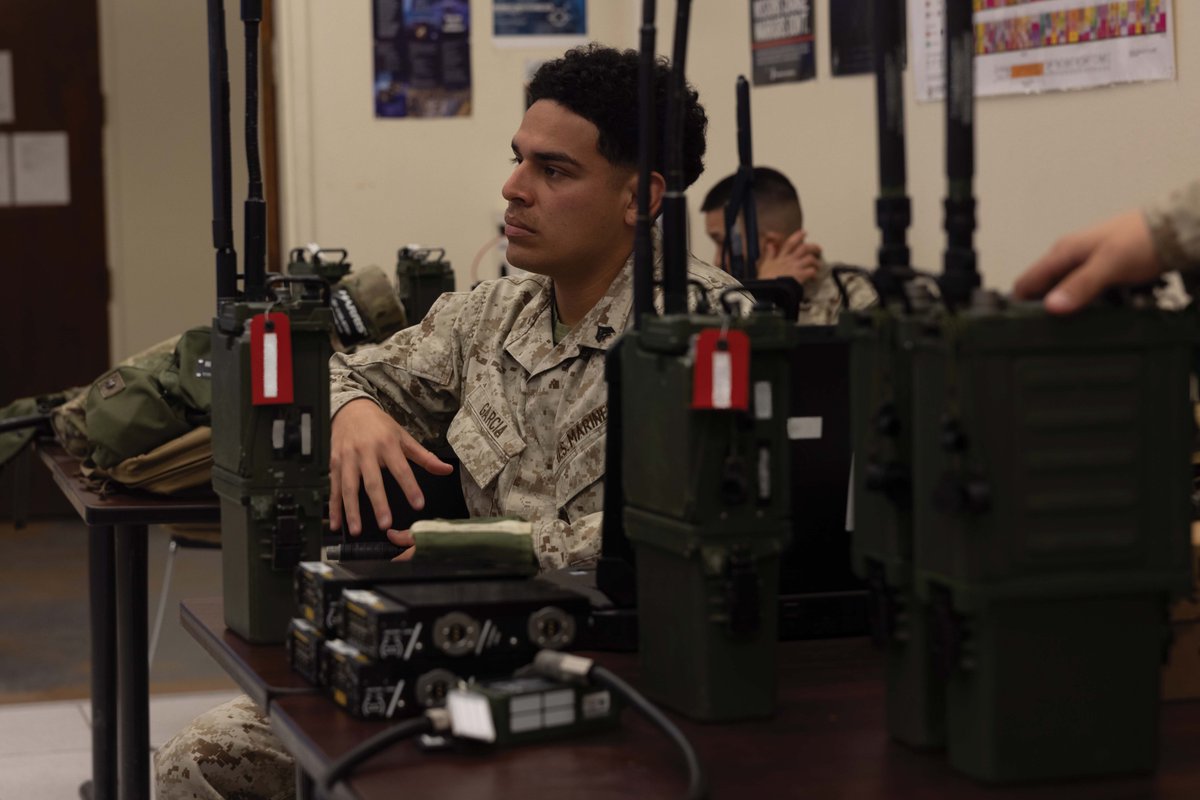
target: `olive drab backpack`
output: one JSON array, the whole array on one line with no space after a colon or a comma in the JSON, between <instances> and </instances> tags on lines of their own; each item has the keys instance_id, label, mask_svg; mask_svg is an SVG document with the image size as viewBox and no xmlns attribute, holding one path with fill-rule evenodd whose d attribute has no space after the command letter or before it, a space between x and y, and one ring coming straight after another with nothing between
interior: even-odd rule
<instances>
[{"instance_id":1,"label":"olive drab backpack","mask_svg":"<svg viewBox=\"0 0 1200 800\"><path fill-rule=\"evenodd\" d=\"M97 379L90 387L85 402L85 423L90 450L84 461L101 470L110 470L127 459L145 454L209 422L211 413L211 395L210 328L193 328L177 338L172 349L154 349L119 366Z\"/></svg>"},{"instance_id":2,"label":"olive drab backpack","mask_svg":"<svg viewBox=\"0 0 1200 800\"><path fill-rule=\"evenodd\" d=\"M81 471L86 475L160 493L174 493L209 484L211 469L211 438L209 424L211 412L211 329L198 326L126 359L88 386L45 397L22 399L0 410L0 419L24 416L32 409L48 409L50 425L63 448L81 461ZM18 453L34 435L35 427L0 435L0 467Z\"/></svg>"}]
</instances>

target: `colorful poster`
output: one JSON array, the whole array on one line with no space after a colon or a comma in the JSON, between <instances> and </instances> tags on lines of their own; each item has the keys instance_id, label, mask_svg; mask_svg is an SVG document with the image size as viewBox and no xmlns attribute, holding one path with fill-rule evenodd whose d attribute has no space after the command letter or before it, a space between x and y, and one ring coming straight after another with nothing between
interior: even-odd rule
<instances>
[{"instance_id":1,"label":"colorful poster","mask_svg":"<svg viewBox=\"0 0 1200 800\"><path fill-rule=\"evenodd\" d=\"M976 45L976 95L989 96L1087 88L1136 81L1167 80L1175 78L1172 0L974 0ZM944 96L943 29L944 0L908 0L910 16L910 48L913 53L917 100L939 100Z\"/></svg>"},{"instance_id":2,"label":"colorful poster","mask_svg":"<svg viewBox=\"0 0 1200 800\"><path fill-rule=\"evenodd\" d=\"M471 112L471 77L469 0L373 0L375 113L377 117L440 117L469 116Z\"/></svg>"},{"instance_id":3,"label":"colorful poster","mask_svg":"<svg viewBox=\"0 0 1200 800\"><path fill-rule=\"evenodd\" d=\"M587 0L493 0L493 41L497 47L568 47L587 42Z\"/></svg>"},{"instance_id":4,"label":"colorful poster","mask_svg":"<svg viewBox=\"0 0 1200 800\"><path fill-rule=\"evenodd\" d=\"M815 61L814 12L812 0L750 0L751 22L751 42L754 85L762 85L809 80L815 76Z\"/></svg>"}]
</instances>

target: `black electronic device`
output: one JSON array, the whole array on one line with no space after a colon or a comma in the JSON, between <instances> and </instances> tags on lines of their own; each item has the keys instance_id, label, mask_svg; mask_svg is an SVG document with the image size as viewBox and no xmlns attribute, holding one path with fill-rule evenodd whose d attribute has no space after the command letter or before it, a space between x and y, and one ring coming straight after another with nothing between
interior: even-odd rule
<instances>
[{"instance_id":1,"label":"black electronic device","mask_svg":"<svg viewBox=\"0 0 1200 800\"><path fill-rule=\"evenodd\" d=\"M349 643L333 638L323 643L322 684L334 702L356 717L367 719L398 719L415 716L427 709L444 705L447 694L463 679L469 677L442 667L415 669L408 665L373 660ZM510 669L487 674L498 678Z\"/></svg>"},{"instance_id":2,"label":"black electronic device","mask_svg":"<svg viewBox=\"0 0 1200 800\"><path fill-rule=\"evenodd\" d=\"M381 475L394 530L406 530L418 519L462 519L470 516L462 491L458 458L448 446L434 451L438 458L454 467L454 471L447 475L438 475L426 472L414 463L408 462L418 480L425 502L424 507L419 511L413 508L396 480L386 468L381 468ZM345 560L357 560L363 557L352 554L356 546L369 543L387 544L386 531L379 528L371 501L364 487L360 487L358 500L362 531L356 536L350 535L346 524L342 525L340 544L351 557Z\"/></svg>"},{"instance_id":3,"label":"black electronic device","mask_svg":"<svg viewBox=\"0 0 1200 800\"><path fill-rule=\"evenodd\" d=\"M323 629L303 618L293 618L290 622L285 644L289 664L292 669L311 683L318 686L323 685L323 674L324 644L328 640Z\"/></svg>"},{"instance_id":4,"label":"black electronic device","mask_svg":"<svg viewBox=\"0 0 1200 800\"><path fill-rule=\"evenodd\" d=\"M504 664L511 669L528 662L539 649L567 649L574 644L577 631L585 625L589 606L585 597L536 578L522 581L497 580L411 583L381 586L373 590L343 590L341 638L373 659L402 661L412 666L438 666Z\"/></svg>"},{"instance_id":5,"label":"black electronic device","mask_svg":"<svg viewBox=\"0 0 1200 800\"><path fill-rule=\"evenodd\" d=\"M295 572L294 589L298 614L328 635L338 636L343 589L358 589L407 582L495 580L521 580L529 577L536 567L523 568L519 566L462 562L450 563L442 562L432 563L417 561L394 562L386 561L362 561L343 564L314 561L301 563Z\"/></svg>"}]
</instances>

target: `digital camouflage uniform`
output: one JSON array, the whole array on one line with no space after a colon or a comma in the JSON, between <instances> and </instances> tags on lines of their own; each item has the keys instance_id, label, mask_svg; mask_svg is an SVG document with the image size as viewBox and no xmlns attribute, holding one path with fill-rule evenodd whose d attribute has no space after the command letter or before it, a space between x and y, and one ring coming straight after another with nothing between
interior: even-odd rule
<instances>
[{"instance_id":1,"label":"digital camouflage uniform","mask_svg":"<svg viewBox=\"0 0 1200 800\"><path fill-rule=\"evenodd\" d=\"M421 441L447 439L463 464L462 484L471 516L519 516L533 523L533 542L543 570L589 561L599 553L607 410L603 352L632 322L632 257L602 299L555 345L552 339L551 282L545 276L529 275L484 282L471 292L444 294L420 324L400 332L383 344L362 348L352 355L335 354L331 362L332 414L353 399L365 397L377 402ZM229 797L292 797L295 765L252 702L243 696L201 716L155 755L158 800ZM737 283L722 271L692 259L688 277L705 288L711 306L718 309L721 292Z\"/></svg>"},{"instance_id":2,"label":"digital camouflage uniform","mask_svg":"<svg viewBox=\"0 0 1200 800\"><path fill-rule=\"evenodd\" d=\"M159 800L282 800L296 796L294 761L271 731L265 714L246 696L241 696L206 712L192 721L187 728L155 753L156 793Z\"/></svg>"},{"instance_id":3,"label":"digital camouflage uniform","mask_svg":"<svg viewBox=\"0 0 1200 800\"><path fill-rule=\"evenodd\" d=\"M1200 271L1200 180L1197 180L1161 201L1145 209L1145 215L1157 253L1165 271L1178 270L1188 273Z\"/></svg>"},{"instance_id":4,"label":"digital camouflage uniform","mask_svg":"<svg viewBox=\"0 0 1200 800\"><path fill-rule=\"evenodd\" d=\"M799 309L797 324L804 325L835 325L843 306L842 296L832 274L832 266L821 260L816 274L802 284L804 298ZM875 304L878 299L869 281L860 275L846 274L840 277L845 286L851 310L858 310Z\"/></svg>"},{"instance_id":5,"label":"digital camouflage uniform","mask_svg":"<svg viewBox=\"0 0 1200 800\"><path fill-rule=\"evenodd\" d=\"M384 344L346 356L335 355L331 363L333 414L350 401L363 396L376 401L419 440L430 442L445 438L462 462L464 495L471 516L515 516L533 523L533 543L543 570L584 562L598 556L608 390L603 378L605 350L632 321L631 260L603 297L556 346L552 339L550 279L536 275L487 281L469 293L443 294L420 325L403 331ZM693 260L688 277L702 285L715 306L722 290L737 283L721 271Z\"/></svg>"}]
</instances>

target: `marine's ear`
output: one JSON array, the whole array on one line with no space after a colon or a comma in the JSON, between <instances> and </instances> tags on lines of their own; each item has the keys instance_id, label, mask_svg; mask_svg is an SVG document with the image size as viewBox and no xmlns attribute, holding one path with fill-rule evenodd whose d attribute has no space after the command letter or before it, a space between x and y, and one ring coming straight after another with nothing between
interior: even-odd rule
<instances>
[{"instance_id":1,"label":"marine's ear","mask_svg":"<svg viewBox=\"0 0 1200 800\"><path fill-rule=\"evenodd\" d=\"M665 179L659 172L650 172L650 218L655 220L661 211L663 196L665 192ZM627 225L632 226L636 225L637 213L638 175L635 173L626 184L626 192L625 221Z\"/></svg>"}]
</instances>

